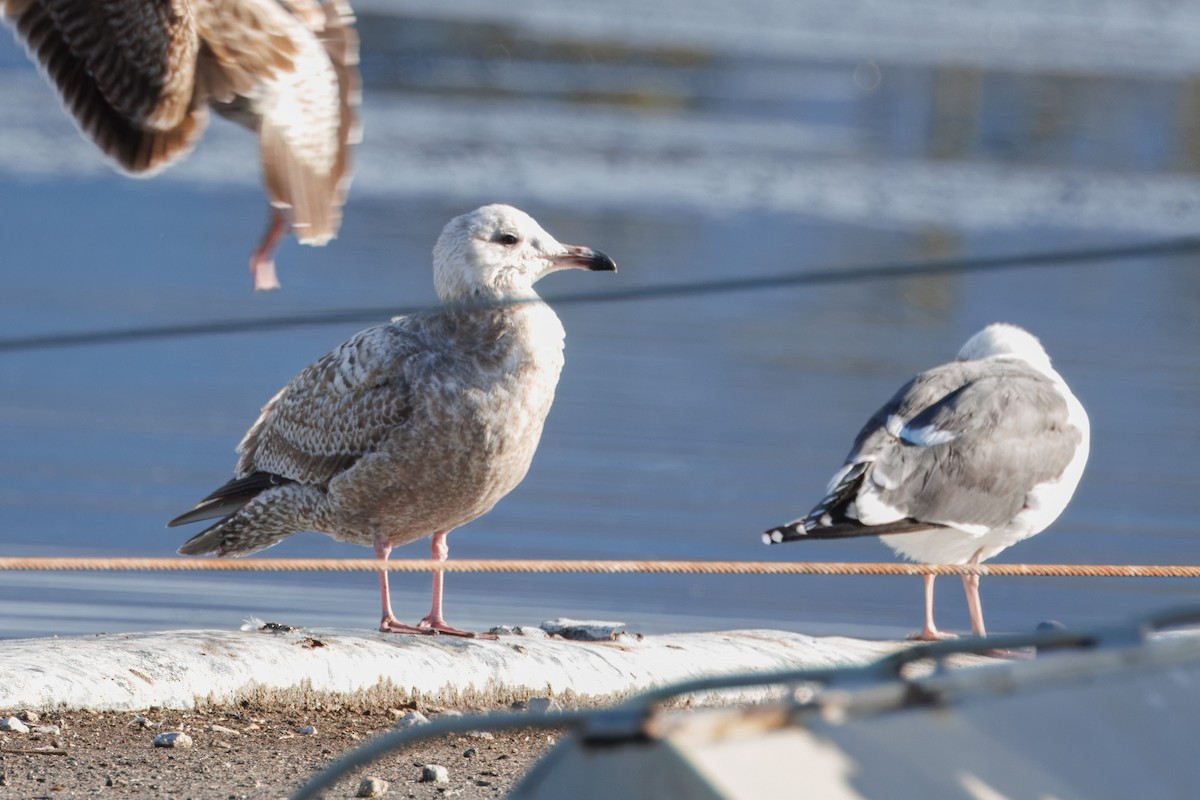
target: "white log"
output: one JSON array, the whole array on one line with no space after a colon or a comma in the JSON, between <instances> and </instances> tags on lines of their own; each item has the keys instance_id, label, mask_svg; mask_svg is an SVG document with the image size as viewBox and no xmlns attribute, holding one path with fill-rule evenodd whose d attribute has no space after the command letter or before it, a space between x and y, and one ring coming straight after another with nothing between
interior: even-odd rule
<instances>
[{"instance_id":1,"label":"white log","mask_svg":"<svg viewBox=\"0 0 1200 800\"><path fill-rule=\"evenodd\" d=\"M905 645L898 642L877 642L764 630L671 634L639 638L626 636L610 642L583 642L525 636L501 636L498 641L379 634L365 631L311 631L280 633L253 631L179 631L0 641L0 710L41 709L143 710L152 706L184 710L206 700L231 703L263 689L351 693L387 684L435 702L472 692L495 696L572 692L578 697L603 699L703 675L865 664Z\"/></svg>"}]
</instances>

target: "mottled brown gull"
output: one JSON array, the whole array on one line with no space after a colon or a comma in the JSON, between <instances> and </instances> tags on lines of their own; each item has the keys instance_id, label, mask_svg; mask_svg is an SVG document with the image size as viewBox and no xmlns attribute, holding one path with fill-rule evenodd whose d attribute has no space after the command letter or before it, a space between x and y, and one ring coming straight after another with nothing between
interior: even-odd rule
<instances>
[{"instance_id":1,"label":"mottled brown gull","mask_svg":"<svg viewBox=\"0 0 1200 800\"><path fill-rule=\"evenodd\" d=\"M271 399L240 444L235 477L169 526L222 516L221 520L181 546L181 554L247 555L275 544L295 532L313 530L340 540L373 547L378 558L387 559L393 547L432 535L432 558L446 560L448 532L483 515L523 479L533 458L563 365L564 331L556 314L534 293L533 284L548 273L569 268L613 272L616 264L604 254L589 248L560 244L525 213L505 205L490 205L450 221L433 250L435 287L444 307L440 312L406 316L361 332L308 367ZM431 612L415 627L400 623L391 611L387 572L380 572L383 632L468 634L446 624L442 612L443 573L434 571Z\"/></svg>"},{"instance_id":2,"label":"mottled brown gull","mask_svg":"<svg viewBox=\"0 0 1200 800\"><path fill-rule=\"evenodd\" d=\"M1063 512L1079 483L1088 456L1090 427L1087 415L1034 336L1014 325L991 324L967 341L954 361L917 375L897 392L861 430L842 468L832 477L827 494L806 517L764 533L765 543L877 535L896 552L912 560L940 564L977 564L1046 529ZM962 577L974 634L985 635L978 576ZM941 639L933 617L933 575L925 576L925 624L917 639Z\"/></svg>"},{"instance_id":3,"label":"mottled brown gull","mask_svg":"<svg viewBox=\"0 0 1200 800\"><path fill-rule=\"evenodd\" d=\"M56 89L77 125L123 172L151 176L191 151L206 126L209 106L258 133L266 190L271 206L268 231L249 261L256 290L279 288L272 254L289 226L302 244L323 245L336 235L350 178L349 147L359 139L357 108L359 103L358 48L351 9L344 0L0 0L0 14L11 24Z\"/></svg>"}]
</instances>

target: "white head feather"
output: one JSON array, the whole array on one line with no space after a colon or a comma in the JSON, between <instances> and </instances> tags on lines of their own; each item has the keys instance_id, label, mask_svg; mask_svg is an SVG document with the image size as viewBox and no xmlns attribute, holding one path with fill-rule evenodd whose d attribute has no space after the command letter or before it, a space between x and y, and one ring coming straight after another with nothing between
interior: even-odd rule
<instances>
[{"instance_id":1,"label":"white head feather","mask_svg":"<svg viewBox=\"0 0 1200 800\"><path fill-rule=\"evenodd\" d=\"M957 357L959 361L966 361L1005 357L1021 359L1040 371L1049 375L1056 376L1049 357L1037 338L1018 326L1005 323L993 323L971 337L961 348Z\"/></svg>"},{"instance_id":2,"label":"white head feather","mask_svg":"<svg viewBox=\"0 0 1200 800\"><path fill-rule=\"evenodd\" d=\"M564 268L615 269L608 257L587 248L561 244L527 214L511 206L495 204L485 206L451 220L445 227L433 251L435 287L441 301L449 303L473 298L503 300L537 297L531 286L546 274Z\"/></svg>"}]
</instances>

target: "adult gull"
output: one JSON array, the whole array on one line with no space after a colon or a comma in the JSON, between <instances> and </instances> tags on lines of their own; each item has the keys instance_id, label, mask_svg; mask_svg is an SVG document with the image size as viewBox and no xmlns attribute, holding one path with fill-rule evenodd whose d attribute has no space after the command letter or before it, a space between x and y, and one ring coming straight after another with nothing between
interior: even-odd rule
<instances>
[{"instance_id":1,"label":"adult gull","mask_svg":"<svg viewBox=\"0 0 1200 800\"><path fill-rule=\"evenodd\" d=\"M432 558L443 562L448 556L447 536L452 530L483 515L522 481L534 455L563 365L564 330L556 314L537 296L532 284L549 273L568 268L615 272L615 264L607 255L585 247L560 244L525 213L504 205L489 205L450 221L433 250L435 288L444 306L439 312L409 315L361 332L305 369L268 402L240 444L234 478L168 525L220 517L219 521L181 546L184 555L240 556L262 550L299 531L319 531L340 540L371 547L385 561L393 548L432 535ZM442 611L444 573L434 571L431 612L414 627L401 623L392 612L387 571L379 574L382 606L382 632L473 635L446 624Z\"/></svg>"},{"instance_id":2,"label":"adult gull","mask_svg":"<svg viewBox=\"0 0 1200 800\"><path fill-rule=\"evenodd\" d=\"M914 561L942 564L977 564L1048 527L1066 508L1081 478L1089 451L1089 421L1084 409L1055 369L1038 339L1017 326L997 323L988 326L967 341L954 361L919 374L902 387L861 429L842 468L831 478L827 494L806 517L763 533L764 543L877 535L896 552ZM979 576L962 576L974 634L986 635L979 593ZM934 625L933 606L934 575L925 576L925 623L917 639L934 640L945 636Z\"/></svg>"},{"instance_id":3,"label":"adult gull","mask_svg":"<svg viewBox=\"0 0 1200 800\"><path fill-rule=\"evenodd\" d=\"M272 254L289 226L302 244L323 245L337 234L350 177L349 147L360 138L356 112L359 104L358 43L352 11L344 0L0 0L0 14L9 22L55 88L77 125L119 169L135 176L151 176L191 151L207 125L209 106L257 133L270 211L268 231L249 261L256 290L279 288Z\"/></svg>"}]
</instances>

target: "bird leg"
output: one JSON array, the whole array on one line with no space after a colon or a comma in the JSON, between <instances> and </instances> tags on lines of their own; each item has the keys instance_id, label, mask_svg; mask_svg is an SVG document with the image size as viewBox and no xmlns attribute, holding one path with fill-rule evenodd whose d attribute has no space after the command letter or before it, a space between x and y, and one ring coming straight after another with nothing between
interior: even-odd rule
<instances>
[{"instance_id":1,"label":"bird leg","mask_svg":"<svg viewBox=\"0 0 1200 800\"><path fill-rule=\"evenodd\" d=\"M934 583L936 575L927 573L924 577L925 597L925 620L923 629L919 633L908 636L908 640L923 641L938 641L946 639L956 638L954 634L939 631L934 622Z\"/></svg>"},{"instance_id":2,"label":"bird leg","mask_svg":"<svg viewBox=\"0 0 1200 800\"><path fill-rule=\"evenodd\" d=\"M978 574L962 576L965 593L972 626L972 630L975 635L982 637L987 635L984 623L980 596L979 594L980 578ZM979 563L982 550L978 550L968 563L975 566Z\"/></svg>"},{"instance_id":3,"label":"bird leg","mask_svg":"<svg viewBox=\"0 0 1200 800\"><path fill-rule=\"evenodd\" d=\"M249 265L255 291L268 291L280 288L274 261L274 253L290 226L282 211L272 205L270 209L267 230L259 246L251 256Z\"/></svg>"},{"instance_id":4,"label":"bird leg","mask_svg":"<svg viewBox=\"0 0 1200 800\"><path fill-rule=\"evenodd\" d=\"M389 573L385 570L380 570L379 578L382 606L382 616L379 628L380 632L416 634L428 635L434 633L431 630L410 626L400 622L392 612L390 597L389 580ZM392 547L383 539L376 539L374 546L375 556L381 560L385 561L389 558Z\"/></svg>"},{"instance_id":5,"label":"bird leg","mask_svg":"<svg viewBox=\"0 0 1200 800\"><path fill-rule=\"evenodd\" d=\"M444 583L444 571L435 569L432 580L432 601L430 613L417 624L420 629L439 634L475 638L497 639L495 635L470 632L450 626L445 622L442 611L442 603ZM447 539L449 531L445 531L434 534L431 541L431 558L440 563L448 560L449 550Z\"/></svg>"}]
</instances>

